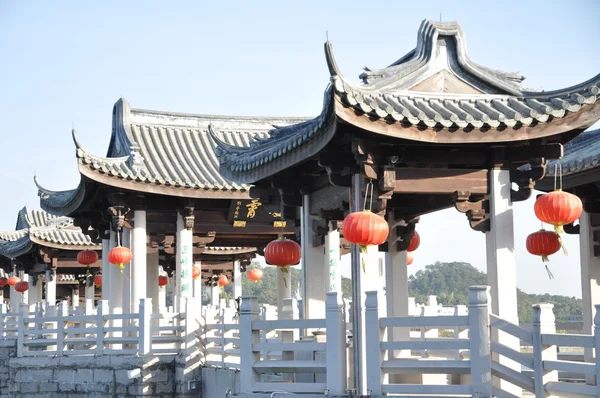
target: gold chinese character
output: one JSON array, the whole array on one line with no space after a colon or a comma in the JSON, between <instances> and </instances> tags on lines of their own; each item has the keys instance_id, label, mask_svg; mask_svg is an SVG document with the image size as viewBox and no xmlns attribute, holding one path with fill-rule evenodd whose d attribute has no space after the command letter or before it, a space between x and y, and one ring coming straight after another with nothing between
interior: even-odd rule
<instances>
[{"instance_id":1,"label":"gold chinese character","mask_svg":"<svg viewBox=\"0 0 600 398\"><path fill-rule=\"evenodd\" d=\"M236 205L237 203L237 206L239 206L243 203L241 201L237 201Z\"/></svg>"},{"instance_id":2,"label":"gold chinese character","mask_svg":"<svg viewBox=\"0 0 600 398\"><path fill-rule=\"evenodd\" d=\"M254 218L256 214L256 209L262 204L257 200L255 199L245 206L248 208L247 218Z\"/></svg>"},{"instance_id":3,"label":"gold chinese character","mask_svg":"<svg viewBox=\"0 0 600 398\"><path fill-rule=\"evenodd\" d=\"M286 221L274 221L273 223L273 227L276 228L282 228L286 227Z\"/></svg>"},{"instance_id":4,"label":"gold chinese character","mask_svg":"<svg viewBox=\"0 0 600 398\"><path fill-rule=\"evenodd\" d=\"M242 228L246 227L246 221L236 220L233 223L233 227Z\"/></svg>"},{"instance_id":5,"label":"gold chinese character","mask_svg":"<svg viewBox=\"0 0 600 398\"><path fill-rule=\"evenodd\" d=\"M273 216L275 218L281 218L282 216L280 212L269 212L269 214Z\"/></svg>"}]
</instances>

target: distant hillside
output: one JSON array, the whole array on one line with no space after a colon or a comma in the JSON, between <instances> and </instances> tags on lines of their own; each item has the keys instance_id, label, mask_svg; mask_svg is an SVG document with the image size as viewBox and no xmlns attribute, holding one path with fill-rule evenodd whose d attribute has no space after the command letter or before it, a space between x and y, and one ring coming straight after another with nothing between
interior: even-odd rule
<instances>
[{"instance_id":1,"label":"distant hillside","mask_svg":"<svg viewBox=\"0 0 600 398\"><path fill-rule=\"evenodd\" d=\"M467 305L468 286L487 284L486 274L467 263L458 262L448 263L437 263L429 265L424 269L409 277L409 294L416 299L417 303L425 303L428 295L437 295L438 303L448 306L461 304ZM519 318L521 322L531 322L532 310L531 306L536 303L547 302L555 304L554 311L558 321L564 321L567 316L582 313L582 301L573 297L569 297L554 295L543 295L527 294L518 289ZM276 304L277 294L277 288L276 277L280 270L273 267L262 268L264 275L262 281L256 283L249 281L244 275L243 280L243 295L253 295L258 296L259 303ZM298 267L290 267L287 277L288 283L291 283L293 296L295 296L301 280L301 273ZM351 280L343 277L342 282L343 297L351 299L352 291ZM232 283L226 287L224 297L232 298ZM258 263L254 263L250 268L259 267Z\"/></svg>"},{"instance_id":2,"label":"distant hillside","mask_svg":"<svg viewBox=\"0 0 600 398\"><path fill-rule=\"evenodd\" d=\"M413 276L409 276L409 294L416 298L416 302L423 303L428 295L437 295L439 304L452 305L467 304L468 286L487 284L486 274L467 263L458 262L446 263L435 262L435 264L426 266L425 270L420 270ZM582 300L571 297L545 294L545 295L528 294L518 289L518 312L520 322L531 322L532 314L532 305L536 303L551 303L555 304L554 311L557 321L564 321L569 315L580 314L582 310Z\"/></svg>"}]
</instances>

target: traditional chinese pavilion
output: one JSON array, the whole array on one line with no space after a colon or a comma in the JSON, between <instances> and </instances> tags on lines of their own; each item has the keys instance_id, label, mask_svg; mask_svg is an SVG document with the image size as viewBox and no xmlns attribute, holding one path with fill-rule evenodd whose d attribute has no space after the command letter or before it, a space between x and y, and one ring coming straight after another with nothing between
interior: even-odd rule
<instances>
[{"instance_id":1,"label":"traditional chinese pavilion","mask_svg":"<svg viewBox=\"0 0 600 398\"><path fill-rule=\"evenodd\" d=\"M343 219L349 211L363 211L364 195L374 188L374 210L387 217L392 232L386 248L388 255L387 280L387 312L393 316L408 316L406 249L420 215L451 207L466 214L472 228L486 234L488 282L491 287L493 313L511 322L517 322L517 305L512 202L528 199L536 181L543 177L547 160L563 156L563 144L575 138L600 118L600 75L578 85L554 91L534 91L523 86L524 76L482 66L469 59L464 33L458 24L424 21L419 30L416 48L383 69L365 68L356 83L346 77L334 59L331 42L325 43L325 55L331 78L325 91L322 112L313 119L272 129L266 137L261 137L244 146L230 143L226 126L217 120L211 121L211 131L219 146L220 174L239 184L254 184L252 195L266 195L277 188L286 205L300 207L318 228L313 232L329 237L329 224ZM364 314L361 310L365 290L378 290L368 273L361 272L358 246L352 250L353 283L354 370L359 394L366 394L366 354L363 337ZM325 263L305 263L310 281L323 277ZM305 228L303 239L305 258L311 259L311 241L320 246L322 239L313 239ZM326 283L313 288L306 299L323 300L329 287ZM500 335L498 341L518 349L518 339ZM520 395L520 388L502 387L506 391ZM532 166L526 171L518 168L528 163Z\"/></svg>"},{"instance_id":2,"label":"traditional chinese pavilion","mask_svg":"<svg viewBox=\"0 0 600 398\"><path fill-rule=\"evenodd\" d=\"M201 263L203 282L215 287L217 275L224 274L231 278L236 274L236 286L241 287L239 275L257 252L261 252L267 243L280 235L293 235L298 224L295 209L282 207L278 195L250 198L250 185L236 183L220 175L217 158L214 153L215 144L208 131L208 124L217 121L227 129L225 140L231 145L248 146L251 141L264 137L275 126L299 123L300 119L272 118L254 119L248 118L196 115L132 109L123 98L114 105L111 140L106 156L94 155L84 149L73 130L78 166L81 177L79 185L73 190L58 192L51 191L38 185L41 207L52 214L70 216L92 239L102 241L103 253L118 244L130 246L133 253L133 260L122 275L107 263L103 264L103 298L109 300L115 307L135 310L140 298L155 298L159 264L174 277L178 291L176 297L190 296L192 291L192 263Z\"/></svg>"},{"instance_id":3,"label":"traditional chinese pavilion","mask_svg":"<svg viewBox=\"0 0 600 398\"><path fill-rule=\"evenodd\" d=\"M100 263L93 264L88 267L79 264L76 259L79 251L86 250L101 250L100 246L91 241L89 236L83 234L80 228L74 226L72 218L55 216L42 211L22 209L18 213L15 231L7 232L0 232L0 256L2 266L6 273L11 272L23 278L28 275L29 286L28 294L30 303L35 303L44 299L53 306L58 297L70 297L78 302L80 294L80 283L86 286L85 295L86 299L94 299L94 286L91 279L99 269ZM10 289L11 299L15 297L19 298L14 289ZM6 286L4 290L7 294L10 288ZM44 281L46 289L41 289Z\"/></svg>"},{"instance_id":4,"label":"traditional chinese pavilion","mask_svg":"<svg viewBox=\"0 0 600 398\"><path fill-rule=\"evenodd\" d=\"M580 258L583 306L583 333L592 333L596 311L594 306L600 303L600 236L597 231L600 224L600 130L594 129L583 133L565 145L563 158L549 163L545 178L536 184L536 189L549 192L555 189L562 189L578 196L582 200L584 212L576 226L570 225L565 227L565 232L579 234L580 242ZM593 350L586 349L585 358L590 361L593 357Z\"/></svg>"}]
</instances>

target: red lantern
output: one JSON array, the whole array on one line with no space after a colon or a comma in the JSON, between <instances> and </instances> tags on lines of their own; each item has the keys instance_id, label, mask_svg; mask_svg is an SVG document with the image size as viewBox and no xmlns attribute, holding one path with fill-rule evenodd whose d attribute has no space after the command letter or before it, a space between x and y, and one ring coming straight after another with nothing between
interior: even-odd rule
<instances>
[{"instance_id":1,"label":"red lantern","mask_svg":"<svg viewBox=\"0 0 600 398\"><path fill-rule=\"evenodd\" d=\"M414 258L411 252L407 252L406 259L406 263L407 265L411 265L413 263L414 259Z\"/></svg>"},{"instance_id":2,"label":"red lantern","mask_svg":"<svg viewBox=\"0 0 600 398\"><path fill-rule=\"evenodd\" d=\"M389 233L389 228L388 224L384 218L368 210L350 213L345 218L343 222L342 232L345 239L352 243L359 245L362 253L366 252L366 247L372 245L380 245L386 241Z\"/></svg>"},{"instance_id":3,"label":"red lantern","mask_svg":"<svg viewBox=\"0 0 600 398\"><path fill-rule=\"evenodd\" d=\"M8 283L9 285L14 287L18 283L22 280L18 277L14 276L8 279Z\"/></svg>"},{"instance_id":4,"label":"red lantern","mask_svg":"<svg viewBox=\"0 0 600 398\"><path fill-rule=\"evenodd\" d=\"M8 278L4 277L1 277L0 280L0 287L3 287L7 285L8 283Z\"/></svg>"},{"instance_id":5,"label":"red lantern","mask_svg":"<svg viewBox=\"0 0 600 398\"><path fill-rule=\"evenodd\" d=\"M126 247L118 246L110 250L108 257L108 261L112 264L118 265L122 273L125 268L124 264L129 263L132 258L132 253L130 249Z\"/></svg>"},{"instance_id":6,"label":"red lantern","mask_svg":"<svg viewBox=\"0 0 600 398\"><path fill-rule=\"evenodd\" d=\"M557 233L550 231L542 230L529 235L526 240L526 247L529 253L542 257L542 262L549 262L548 256L553 254L560 250L561 246L561 241L559 236ZM550 279L554 278L547 265L546 264L546 269Z\"/></svg>"},{"instance_id":7,"label":"red lantern","mask_svg":"<svg viewBox=\"0 0 600 398\"><path fill-rule=\"evenodd\" d=\"M265 248L264 255L266 263L272 265L280 267L285 272L287 272L287 267L291 265L296 265L300 262L301 256L301 248L299 244L294 241L283 238L279 238L279 239L269 242Z\"/></svg>"},{"instance_id":8,"label":"red lantern","mask_svg":"<svg viewBox=\"0 0 600 398\"><path fill-rule=\"evenodd\" d=\"M223 288L229 284L229 281L225 274L221 274L219 277L218 284Z\"/></svg>"},{"instance_id":9,"label":"red lantern","mask_svg":"<svg viewBox=\"0 0 600 398\"><path fill-rule=\"evenodd\" d=\"M86 251L82 251L77 254L77 260L79 264L86 265L88 266L97 262L98 260L98 255L96 251L90 250L84 250Z\"/></svg>"},{"instance_id":10,"label":"red lantern","mask_svg":"<svg viewBox=\"0 0 600 398\"><path fill-rule=\"evenodd\" d=\"M413 237L412 237L407 250L408 252L412 252L416 250L420 245L420 236L416 230L415 229L414 233Z\"/></svg>"},{"instance_id":11,"label":"red lantern","mask_svg":"<svg viewBox=\"0 0 600 398\"><path fill-rule=\"evenodd\" d=\"M94 276L94 284L97 288L98 287L102 286L102 275L100 274L98 274Z\"/></svg>"},{"instance_id":12,"label":"red lantern","mask_svg":"<svg viewBox=\"0 0 600 398\"><path fill-rule=\"evenodd\" d=\"M199 276L200 278L201 273L201 269L199 267L193 266L192 269L192 276L195 281Z\"/></svg>"},{"instance_id":13,"label":"red lantern","mask_svg":"<svg viewBox=\"0 0 600 398\"><path fill-rule=\"evenodd\" d=\"M15 291L22 293L28 290L28 282L22 281L20 281L15 284Z\"/></svg>"},{"instance_id":14,"label":"red lantern","mask_svg":"<svg viewBox=\"0 0 600 398\"><path fill-rule=\"evenodd\" d=\"M168 278L165 276L162 275L158 277L158 283L159 287L162 287L167 285L168 283Z\"/></svg>"},{"instance_id":15,"label":"red lantern","mask_svg":"<svg viewBox=\"0 0 600 398\"><path fill-rule=\"evenodd\" d=\"M262 270L258 268L255 268L248 271L247 274L248 279L252 281L257 282L263 278L263 272Z\"/></svg>"},{"instance_id":16,"label":"red lantern","mask_svg":"<svg viewBox=\"0 0 600 398\"><path fill-rule=\"evenodd\" d=\"M583 210L581 199L575 195L559 190L554 191L543 195L537 198L534 207L534 211L538 219L543 222L549 224L554 225L556 234L565 232L561 226L572 223L578 219L581 215Z\"/></svg>"}]
</instances>

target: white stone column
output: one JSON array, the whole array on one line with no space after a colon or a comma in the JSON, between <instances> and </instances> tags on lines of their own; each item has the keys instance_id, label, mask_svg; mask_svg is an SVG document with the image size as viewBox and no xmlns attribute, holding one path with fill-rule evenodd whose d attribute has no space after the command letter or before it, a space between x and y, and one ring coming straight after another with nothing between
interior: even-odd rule
<instances>
[{"instance_id":1,"label":"white stone column","mask_svg":"<svg viewBox=\"0 0 600 398\"><path fill-rule=\"evenodd\" d=\"M111 247L109 239L102 239L102 269L101 267L102 275L102 282L101 299L109 302L110 306L111 292L111 273L113 265L108 262L108 255Z\"/></svg>"},{"instance_id":2,"label":"white stone column","mask_svg":"<svg viewBox=\"0 0 600 398\"><path fill-rule=\"evenodd\" d=\"M177 292L175 296L175 303L176 311L179 311L179 305L181 298L191 298L192 292L192 276L193 254L193 215L190 221L186 222L182 214L178 211L177 216L177 238L176 247L177 251L176 260L176 286Z\"/></svg>"},{"instance_id":3,"label":"white stone column","mask_svg":"<svg viewBox=\"0 0 600 398\"><path fill-rule=\"evenodd\" d=\"M77 284L72 290L71 301L71 305L74 309L78 307L79 307L79 284Z\"/></svg>"},{"instance_id":4,"label":"white stone column","mask_svg":"<svg viewBox=\"0 0 600 398\"><path fill-rule=\"evenodd\" d=\"M341 270L340 245L340 234L335 222L329 224L329 231L325 238L325 263L326 277L328 281L326 288L326 292L342 292L342 287L341 283L342 279Z\"/></svg>"},{"instance_id":5,"label":"white stone column","mask_svg":"<svg viewBox=\"0 0 600 398\"><path fill-rule=\"evenodd\" d=\"M132 239L131 243L132 249L131 276L130 282L131 286L131 313L137 313L139 308L140 299L147 297L147 291L146 287L147 277L147 244L146 221L146 210L135 210L134 215L134 226L132 232ZM154 283L157 284L157 278Z\"/></svg>"},{"instance_id":6,"label":"white stone column","mask_svg":"<svg viewBox=\"0 0 600 398\"><path fill-rule=\"evenodd\" d=\"M218 285L216 286L211 287L211 305L215 307L219 307L220 288Z\"/></svg>"},{"instance_id":7,"label":"white stone column","mask_svg":"<svg viewBox=\"0 0 600 398\"><path fill-rule=\"evenodd\" d=\"M388 252L385 256L385 285L386 309L388 317L404 317L409 316L408 274L407 259L407 251L397 251L397 236L393 211L388 211L388 223L391 232L388 237ZM410 333L410 328L388 328L388 341L409 341ZM399 350L388 353L390 358L410 357L411 353L410 350Z\"/></svg>"},{"instance_id":8,"label":"white stone column","mask_svg":"<svg viewBox=\"0 0 600 398\"><path fill-rule=\"evenodd\" d=\"M35 313L35 308L36 304L42 300L42 283L38 279L38 274L30 274L28 279L29 287L29 295L28 299L29 310L31 314ZM35 281L35 286L34 284Z\"/></svg>"},{"instance_id":9,"label":"white stone column","mask_svg":"<svg viewBox=\"0 0 600 398\"><path fill-rule=\"evenodd\" d=\"M28 290L22 293L21 294L21 301L19 301L23 304L28 305L29 301L29 288ZM22 281L29 281L29 276L27 273L23 272L21 272L20 275Z\"/></svg>"},{"instance_id":10,"label":"white stone column","mask_svg":"<svg viewBox=\"0 0 600 398\"><path fill-rule=\"evenodd\" d=\"M91 282L88 286L88 283L85 284L84 292L85 300L86 303L90 300L94 301L95 297L95 292L94 275L92 275L91 278Z\"/></svg>"},{"instance_id":11,"label":"white stone column","mask_svg":"<svg viewBox=\"0 0 600 398\"><path fill-rule=\"evenodd\" d=\"M292 299L291 290L291 267L288 267L288 273L283 272L281 268L277 267L276 273L277 277L277 288L278 294L277 299L278 319L281 319L282 311L284 304L284 299Z\"/></svg>"},{"instance_id":12,"label":"white stone column","mask_svg":"<svg viewBox=\"0 0 600 398\"><path fill-rule=\"evenodd\" d=\"M240 260L234 260L233 265L233 298L235 299L242 296L242 274L240 268Z\"/></svg>"},{"instance_id":13,"label":"white stone column","mask_svg":"<svg viewBox=\"0 0 600 398\"><path fill-rule=\"evenodd\" d=\"M119 266L115 264L109 264L110 268L110 282L109 280L110 291L109 306L111 314L123 314L123 308L124 275L119 268ZM110 250L117 246L117 233L111 229L110 234ZM119 328L123 326L122 320L113 319L109 324L114 328ZM113 331L109 333L109 337L122 337L122 332ZM122 344L112 344L110 349L122 349Z\"/></svg>"},{"instance_id":14,"label":"white stone column","mask_svg":"<svg viewBox=\"0 0 600 398\"><path fill-rule=\"evenodd\" d=\"M54 307L56 304L56 288L57 276L55 270L46 269L45 273L46 287L46 292L45 296L46 300L46 306L47 312L49 307Z\"/></svg>"},{"instance_id":15,"label":"white stone column","mask_svg":"<svg viewBox=\"0 0 600 398\"><path fill-rule=\"evenodd\" d=\"M593 236L595 230L599 230L599 228L592 225L600 225L600 216L584 212L580 218L579 222L580 226L580 258L583 308L583 334L593 334L595 311L595 305L600 304L600 258L595 256ZM593 348L584 348L584 358L586 362L593 362L594 352ZM589 374L586 378L587 384L593 384L594 380L594 376Z\"/></svg>"},{"instance_id":16,"label":"white stone column","mask_svg":"<svg viewBox=\"0 0 600 398\"><path fill-rule=\"evenodd\" d=\"M122 293L122 302L121 306L123 313L130 313L131 307L131 294L132 274L131 269L132 263L130 262L124 264L125 268L120 276L121 283L123 288ZM124 227L122 234L122 246L131 249L132 230L128 228ZM136 308L135 313L139 312Z\"/></svg>"},{"instance_id":17,"label":"white stone column","mask_svg":"<svg viewBox=\"0 0 600 398\"><path fill-rule=\"evenodd\" d=\"M202 297L202 276L200 273L200 275L197 279L193 280L193 297L198 298L201 303ZM201 270L202 266L200 261L196 261L193 266L195 266Z\"/></svg>"},{"instance_id":18,"label":"white stone column","mask_svg":"<svg viewBox=\"0 0 600 398\"><path fill-rule=\"evenodd\" d=\"M325 246L314 247L312 239L313 234L312 227L313 218L310 214L310 195L304 195L302 211L301 215L302 219L302 232L301 236L303 284L303 292L302 296L303 308L303 317L306 319L323 319L325 316L325 301L328 284L328 267L325 266Z\"/></svg>"},{"instance_id":19,"label":"white stone column","mask_svg":"<svg viewBox=\"0 0 600 398\"><path fill-rule=\"evenodd\" d=\"M510 170L491 169L489 173L490 183L490 192L489 199L491 230L486 235L487 272L488 283L491 288L492 313L507 321L518 324L517 290L516 281L516 266L514 252L514 225L512 204L510 198L512 184L510 180ZM520 348L520 343L519 339L500 331L496 341L519 352ZM522 393L522 389L506 381L495 378L494 383L505 391L520 397ZM516 371L520 372L521 366L516 362L504 357L495 356L495 360Z\"/></svg>"},{"instance_id":20,"label":"white stone column","mask_svg":"<svg viewBox=\"0 0 600 398\"><path fill-rule=\"evenodd\" d=\"M152 252L148 252L146 256L146 260L147 268L145 282L146 280L146 293L148 297L152 299L152 313L157 314L161 312L161 309L159 297L159 288L158 284L159 272L159 257L157 249L152 249Z\"/></svg>"}]
</instances>

